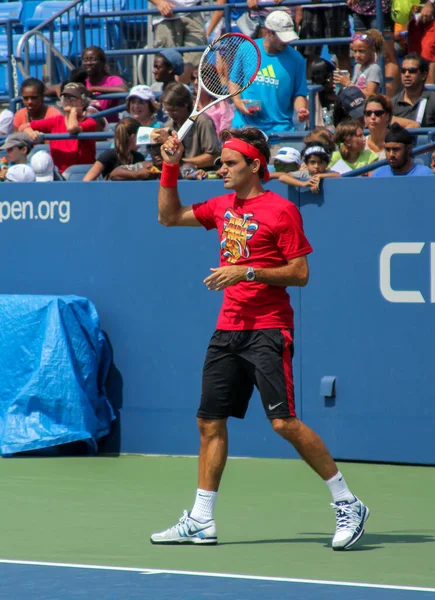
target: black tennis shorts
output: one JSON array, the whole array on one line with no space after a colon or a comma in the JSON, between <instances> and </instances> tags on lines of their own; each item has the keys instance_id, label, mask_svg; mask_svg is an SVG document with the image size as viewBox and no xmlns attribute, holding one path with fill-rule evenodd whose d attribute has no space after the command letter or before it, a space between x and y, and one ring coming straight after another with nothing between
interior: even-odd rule
<instances>
[{"instance_id":1,"label":"black tennis shorts","mask_svg":"<svg viewBox=\"0 0 435 600\"><path fill-rule=\"evenodd\" d=\"M293 345L293 332L288 329L264 329L260 330L238 331L216 330L212 337L206 354L203 372L201 403L196 416L206 419L223 419L229 417L244 418L255 385L259 391L266 414L269 419L295 417L294 391L292 367Z\"/></svg>"}]
</instances>

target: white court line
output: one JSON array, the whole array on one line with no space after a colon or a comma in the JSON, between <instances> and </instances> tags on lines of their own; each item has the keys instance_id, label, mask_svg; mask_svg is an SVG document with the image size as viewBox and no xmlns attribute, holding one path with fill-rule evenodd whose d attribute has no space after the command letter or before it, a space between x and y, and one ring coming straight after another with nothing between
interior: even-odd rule
<instances>
[{"instance_id":1,"label":"white court line","mask_svg":"<svg viewBox=\"0 0 435 600\"><path fill-rule=\"evenodd\" d=\"M0 564L8 564L66 568L79 569L132 572L144 575L161 574L187 575L192 576L251 580L322 585L367 588L423 592L435 593L435 588L431 588L377 584L358 582L350 582L323 580L287 578L262 576L231 574L174 570L108 566L65 563L59 563L32 561L25 561L4 559L0 559Z\"/></svg>"}]
</instances>

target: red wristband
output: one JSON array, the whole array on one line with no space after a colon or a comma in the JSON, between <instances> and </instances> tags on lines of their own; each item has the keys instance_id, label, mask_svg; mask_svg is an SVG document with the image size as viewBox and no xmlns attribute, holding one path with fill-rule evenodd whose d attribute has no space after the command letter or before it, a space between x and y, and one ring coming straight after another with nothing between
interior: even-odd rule
<instances>
[{"instance_id":1,"label":"red wristband","mask_svg":"<svg viewBox=\"0 0 435 600\"><path fill-rule=\"evenodd\" d=\"M161 178L160 179L160 185L167 188L175 188L177 185L178 177L180 168L180 164L173 165L163 162Z\"/></svg>"}]
</instances>

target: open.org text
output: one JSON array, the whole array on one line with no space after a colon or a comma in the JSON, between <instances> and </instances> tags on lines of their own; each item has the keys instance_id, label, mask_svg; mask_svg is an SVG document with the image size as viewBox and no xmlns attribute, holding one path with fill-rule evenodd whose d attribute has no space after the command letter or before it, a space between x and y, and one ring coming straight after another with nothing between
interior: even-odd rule
<instances>
[{"instance_id":1,"label":"open.org text","mask_svg":"<svg viewBox=\"0 0 435 600\"><path fill-rule=\"evenodd\" d=\"M62 223L67 223L70 219L70 201L41 201L34 203L27 201L0 201L0 223L9 220L56 220Z\"/></svg>"}]
</instances>

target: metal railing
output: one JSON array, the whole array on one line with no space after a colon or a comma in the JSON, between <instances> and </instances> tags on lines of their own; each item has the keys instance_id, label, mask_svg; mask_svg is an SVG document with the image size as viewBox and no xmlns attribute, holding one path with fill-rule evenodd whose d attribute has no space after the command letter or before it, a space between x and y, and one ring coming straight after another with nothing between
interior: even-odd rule
<instances>
[{"instance_id":1,"label":"metal railing","mask_svg":"<svg viewBox=\"0 0 435 600\"><path fill-rule=\"evenodd\" d=\"M77 23L80 8L83 4L83 0L73 0L69 5L24 34L18 42L15 54L17 65L24 78L29 77L30 73L31 55L33 52L36 66L39 62L38 57L38 47L37 40L40 40L46 52L46 66L47 76L40 78L55 81L54 70L53 53L70 71L74 65L69 61L65 55L69 55L70 47L65 47L64 40L67 41L67 37L61 35L65 26L68 32L73 29L72 25L75 19ZM60 31L60 49L57 49L54 44L55 40L55 31ZM34 37L34 50L30 51L30 42ZM56 20L60 19L59 25L56 26ZM37 70L35 76L38 76Z\"/></svg>"}]
</instances>

